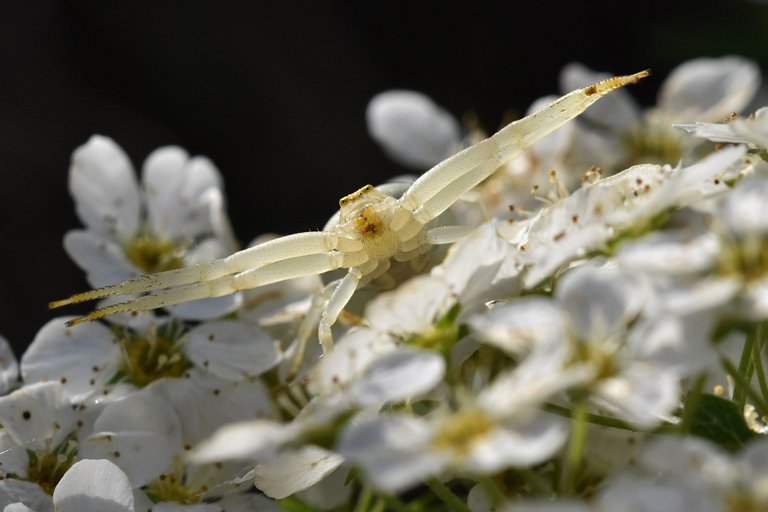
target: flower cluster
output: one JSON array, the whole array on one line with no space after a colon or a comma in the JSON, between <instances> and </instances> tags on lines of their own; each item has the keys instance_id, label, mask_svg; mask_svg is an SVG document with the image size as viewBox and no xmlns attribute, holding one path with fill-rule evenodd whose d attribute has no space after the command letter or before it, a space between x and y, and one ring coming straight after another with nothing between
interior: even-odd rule
<instances>
[{"instance_id":1,"label":"flower cluster","mask_svg":"<svg viewBox=\"0 0 768 512\"><path fill-rule=\"evenodd\" d=\"M334 326L335 347L323 355L316 329L336 275L311 276L150 312L116 315L97 322L68 326L66 316L45 324L18 363L5 340L0 340L0 511L231 512L291 510L617 511L731 511L767 509L768 399L768 208L768 106L745 117L733 112L745 109L760 85L756 65L737 56L685 62L664 81L657 107L643 111L621 90L577 121L560 128L489 178L443 215L474 229L453 245L424 255L423 266L398 265L356 292ZM225 212L222 178L212 162L174 147L159 148L144 161L140 185L128 157L111 139L95 136L73 153L69 187L84 228L65 234L65 249L96 287L144 274L183 267L231 253L237 246ZM372 99L368 112L369 132L392 158L415 169L429 167L481 136L477 127L466 128L422 93L391 90ZM572 89L602 76L574 63L562 71L563 88Z\"/></svg>"}]
</instances>

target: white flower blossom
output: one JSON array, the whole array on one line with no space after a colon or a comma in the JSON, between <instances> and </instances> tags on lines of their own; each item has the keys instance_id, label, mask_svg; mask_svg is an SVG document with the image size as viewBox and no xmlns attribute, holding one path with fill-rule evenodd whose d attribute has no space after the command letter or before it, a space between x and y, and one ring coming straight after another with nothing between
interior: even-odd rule
<instances>
[{"instance_id":1,"label":"white flower blossom","mask_svg":"<svg viewBox=\"0 0 768 512\"><path fill-rule=\"evenodd\" d=\"M138 184L132 164L121 148L107 137L95 136L73 153L68 186L76 204L76 211L87 229L70 231L65 237L64 246L70 256L86 272L89 283L95 287L111 284L142 274L182 267L231 253L235 248L226 216L223 212L223 192L219 172L209 160L203 157L190 158L185 151L177 147L160 148L147 157L142 170L142 185ZM239 305L239 294L226 297L202 300L169 308L177 315L196 320L214 318L232 311Z\"/></svg>"}]
</instances>

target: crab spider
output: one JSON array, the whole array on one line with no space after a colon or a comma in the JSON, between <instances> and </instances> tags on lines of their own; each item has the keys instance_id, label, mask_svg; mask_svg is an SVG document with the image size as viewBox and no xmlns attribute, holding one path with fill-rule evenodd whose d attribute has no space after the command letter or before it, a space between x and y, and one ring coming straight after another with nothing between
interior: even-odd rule
<instances>
[{"instance_id":1,"label":"crab spider","mask_svg":"<svg viewBox=\"0 0 768 512\"><path fill-rule=\"evenodd\" d=\"M77 294L48 304L52 308L111 296L155 292L101 308L68 323L72 325L122 312L151 310L201 298L220 296L293 278L340 269L348 269L332 291L319 320L318 337L325 350L332 346L331 328L357 288L386 273L392 261L409 261L425 253L434 245L454 242L467 232L468 228L457 226L429 227L430 222L450 207L463 195L489 176L502 165L518 155L540 139L575 117L608 93L650 75L647 70L632 75L613 77L567 94L528 116L508 125L490 137L471 146L438 164L414 181L399 199L368 185L339 200L338 222L322 231L293 234L257 245L223 258L180 269L140 276L120 283Z\"/></svg>"}]
</instances>

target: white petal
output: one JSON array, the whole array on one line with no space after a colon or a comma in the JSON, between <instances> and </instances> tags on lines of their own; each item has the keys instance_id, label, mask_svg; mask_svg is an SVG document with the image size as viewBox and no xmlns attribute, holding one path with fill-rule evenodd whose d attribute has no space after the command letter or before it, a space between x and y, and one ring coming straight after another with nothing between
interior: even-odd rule
<instances>
[{"instance_id":1,"label":"white petal","mask_svg":"<svg viewBox=\"0 0 768 512\"><path fill-rule=\"evenodd\" d=\"M212 230L209 209L204 199L208 189L220 187L221 179L218 171L209 159L201 157L190 158L183 149L176 147L163 147L150 154L143 166L142 177L146 196L149 222L154 232L170 240L189 238L193 239Z\"/></svg>"},{"instance_id":2,"label":"white petal","mask_svg":"<svg viewBox=\"0 0 768 512\"><path fill-rule=\"evenodd\" d=\"M737 235L746 236L761 237L768 233L768 208L764 207L768 199L768 179L754 177L750 177L739 182L725 199L719 212L718 218L726 224L731 231Z\"/></svg>"},{"instance_id":3,"label":"white petal","mask_svg":"<svg viewBox=\"0 0 768 512\"><path fill-rule=\"evenodd\" d=\"M154 433L164 439L164 443L174 452L181 448L181 426L176 414L165 400L146 390L142 390L118 398L106 406L95 420L94 427L96 431L118 432L125 431L142 431Z\"/></svg>"},{"instance_id":4,"label":"white petal","mask_svg":"<svg viewBox=\"0 0 768 512\"><path fill-rule=\"evenodd\" d=\"M320 481L335 470L344 460L340 455L314 446L306 446L300 449L285 452L275 458L260 462L254 469L253 473L255 486L271 498L281 499L308 488Z\"/></svg>"},{"instance_id":5,"label":"white petal","mask_svg":"<svg viewBox=\"0 0 768 512\"><path fill-rule=\"evenodd\" d=\"M381 405L388 402L404 400L427 392L440 383L445 372L445 360L440 354L419 350L402 348L387 354L377 359L365 369L361 376L352 383L349 392L355 401L362 406Z\"/></svg>"},{"instance_id":6,"label":"white petal","mask_svg":"<svg viewBox=\"0 0 768 512\"><path fill-rule=\"evenodd\" d=\"M235 382L226 381L212 375L203 373L193 368L187 372L188 376L177 379L160 379L147 386L159 394L172 405L181 422L184 442L188 444L194 444L206 438L219 427L228 423L257 418L270 418L275 416L275 409L264 385L258 380Z\"/></svg>"},{"instance_id":7,"label":"white petal","mask_svg":"<svg viewBox=\"0 0 768 512\"><path fill-rule=\"evenodd\" d=\"M675 124L674 127L679 129L690 135L707 139L714 142L731 143L747 143L750 141L735 132L730 124L722 124L697 122L692 124Z\"/></svg>"},{"instance_id":8,"label":"white petal","mask_svg":"<svg viewBox=\"0 0 768 512\"><path fill-rule=\"evenodd\" d=\"M3 508L3 512L36 512L36 511L28 507L24 504L19 502L19 503L10 504Z\"/></svg>"},{"instance_id":9,"label":"white petal","mask_svg":"<svg viewBox=\"0 0 768 512\"><path fill-rule=\"evenodd\" d=\"M680 376L676 370L662 367L659 363L639 361L630 363L615 377L603 380L596 391L601 398L609 402L622 418L629 422L644 428L653 427L669 417L672 411L679 406L681 393Z\"/></svg>"},{"instance_id":10,"label":"white petal","mask_svg":"<svg viewBox=\"0 0 768 512\"><path fill-rule=\"evenodd\" d=\"M763 107L755 112L753 117L745 118L737 118L730 124L734 132L756 146L763 148L768 148L768 107Z\"/></svg>"},{"instance_id":11,"label":"white petal","mask_svg":"<svg viewBox=\"0 0 768 512\"><path fill-rule=\"evenodd\" d=\"M312 370L309 391L315 395L330 395L347 388L365 369L368 365L378 357L395 349L396 344L390 337L375 330L364 328L357 328L350 331L337 341L333 350L322 358Z\"/></svg>"},{"instance_id":12,"label":"white petal","mask_svg":"<svg viewBox=\"0 0 768 512\"><path fill-rule=\"evenodd\" d=\"M348 485L349 468L342 465L330 474L314 485L299 492L297 497L303 501L319 510L330 510L337 509L343 506L350 498L352 490L352 486Z\"/></svg>"},{"instance_id":13,"label":"white petal","mask_svg":"<svg viewBox=\"0 0 768 512\"><path fill-rule=\"evenodd\" d=\"M500 237L496 228L496 222L492 221L481 226L452 246L449 251L444 262L433 269L432 274L445 280L449 285L454 294L459 295L459 302L462 307L462 314L467 314L483 306L485 301L497 297L493 289L493 285L500 268L512 250L510 244Z\"/></svg>"},{"instance_id":14,"label":"white petal","mask_svg":"<svg viewBox=\"0 0 768 512\"><path fill-rule=\"evenodd\" d=\"M582 117L599 126L604 126L614 130L625 131L640 119L639 108L625 89L615 91L583 113ZM572 62L563 67L560 74L560 90L565 91L570 91L588 86L613 76L609 73L594 72L579 62Z\"/></svg>"},{"instance_id":15,"label":"white petal","mask_svg":"<svg viewBox=\"0 0 768 512\"><path fill-rule=\"evenodd\" d=\"M26 478L27 472L29 461L28 453L26 449L18 444L7 432L0 430L0 475L5 475L12 474L16 475L20 478Z\"/></svg>"},{"instance_id":16,"label":"white petal","mask_svg":"<svg viewBox=\"0 0 768 512\"><path fill-rule=\"evenodd\" d=\"M679 480L690 486L696 486L698 490L710 489L715 485L721 488L727 488L739 482L740 477L738 469L727 452L713 444L698 437L670 438L661 435L645 445L639 456L639 461L642 466L666 480Z\"/></svg>"},{"instance_id":17,"label":"white petal","mask_svg":"<svg viewBox=\"0 0 768 512\"><path fill-rule=\"evenodd\" d=\"M98 287L117 283L136 276L138 271L126 258L124 253L118 244L103 235L91 231L79 230L72 230L65 235L63 243L66 252L79 267L86 272L86 276L90 285L94 287Z\"/></svg>"},{"instance_id":18,"label":"white petal","mask_svg":"<svg viewBox=\"0 0 768 512\"><path fill-rule=\"evenodd\" d=\"M3 336L0 336L0 396L5 395L17 382L19 375L19 366L11 346Z\"/></svg>"},{"instance_id":19,"label":"white petal","mask_svg":"<svg viewBox=\"0 0 768 512\"><path fill-rule=\"evenodd\" d=\"M187 458L193 463L199 464L229 460L250 460L267 458L273 456L283 443L291 439L296 431L291 426L268 420L254 420L227 424L220 428L191 451Z\"/></svg>"},{"instance_id":20,"label":"white petal","mask_svg":"<svg viewBox=\"0 0 768 512\"><path fill-rule=\"evenodd\" d=\"M630 474L625 476L621 476L611 482L603 488L597 498L592 510L596 512L634 511L643 512L724 512L718 501L709 488L704 492L665 482L659 482L642 478Z\"/></svg>"},{"instance_id":21,"label":"white petal","mask_svg":"<svg viewBox=\"0 0 768 512\"><path fill-rule=\"evenodd\" d=\"M477 442L473 443L470 452L461 464L463 468L483 474L492 474L504 468L530 466L547 460L564 445L568 434L566 423L550 416L541 415L537 420L522 427L505 428L501 427L493 430Z\"/></svg>"},{"instance_id":22,"label":"white petal","mask_svg":"<svg viewBox=\"0 0 768 512\"><path fill-rule=\"evenodd\" d=\"M138 186L133 168L126 154L113 140L103 136L93 135L86 144L76 149L72 156L69 179L69 189L75 200L77 214L86 226L97 234L122 239L133 235L138 228L140 205Z\"/></svg>"},{"instance_id":23,"label":"white petal","mask_svg":"<svg viewBox=\"0 0 768 512\"><path fill-rule=\"evenodd\" d=\"M445 159L460 148L461 130L459 124L453 116L435 103L428 97L418 92L405 90L392 90L377 94L369 103L366 113L366 118L370 135L385 151L391 158L401 164L416 169L426 169Z\"/></svg>"},{"instance_id":24,"label":"white petal","mask_svg":"<svg viewBox=\"0 0 768 512\"><path fill-rule=\"evenodd\" d=\"M532 351L538 346L553 346L568 338L568 324L567 317L562 309L552 301L542 298L526 298L507 304L498 304L492 307L488 312L472 316L469 320L470 325L481 341L495 346L512 355L521 355Z\"/></svg>"},{"instance_id":25,"label":"white petal","mask_svg":"<svg viewBox=\"0 0 768 512\"><path fill-rule=\"evenodd\" d=\"M166 308L172 315L178 318L197 321L206 321L220 318L237 310L242 305L242 294L238 293L234 293L226 296L205 298L179 304Z\"/></svg>"},{"instance_id":26,"label":"white petal","mask_svg":"<svg viewBox=\"0 0 768 512\"><path fill-rule=\"evenodd\" d=\"M718 58L699 58L687 61L673 70L662 85L659 95L659 107L675 115L675 120L680 122L709 121L720 121L733 112L738 112L747 105L759 87L760 73L754 62L740 57L730 56Z\"/></svg>"},{"instance_id":27,"label":"white petal","mask_svg":"<svg viewBox=\"0 0 768 512\"><path fill-rule=\"evenodd\" d=\"M450 290L444 281L427 276L418 276L407 281L394 290L382 293L369 302L366 308L365 317L375 329L406 338L413 334L420 333L431 327L441 314L445 312L450 304Z\"/></svg>"},{"instance_id":28,"label":"white petal","mask_svg":"<svg viewBox=\"0 0 768 512\"><path fill-rule=\"evenodd\" d=\"M338 451L352 462L363 469L367 480L378 489L389 491L401 491L416 485L428 477L438 474L448 463L448 455L428 451L429 443L432 432L428 425L422 420L407 415L390 415L358 419L349 423L341 433L337 446Z\"/></svg>"},{"instance_id":29,"label":"white petal","mask_svg":"<svg viewBox=\"0 0 768 512\"><path fill-rule=\"evenodd\" d=\"M700 272L712 267L722 248L719 237L713 233L709 232L697 236L686 230L654 232L639 239L626 242L619 248L617 258L623 267L638 271L655 272L667 274L686 274Z\"/></svg>"},{"instance_id":30,"label":"white petal","mask_svg":"<svg viewBox=\"0 0 768 512\"><path fill-rule=\"evenodd\" d=\"M38 484L22 480L10 478L5 478L0 481L0 507L4 508L11 504L22 503L29 507L35 512L53 512L53 503L50 497Z\"/></svg>"},{"instance_id":31,"label":"white petal","mask_svg":"<svg viewBox=\"0 0 768 512\"><path fill-rule=\"evenodd\" d=\"M96 459L108 459L122 470L130 481L132 486L138 488L155 479L170 468L174 454L166 439L157 433L146 431L123 431L119 432L99 432L92 435L80 443L78 454L82 457Z\"/></svg>"},{"instance_id":32,"label":"white petal","mask_svg":"<svg viewBox=\"0 0 768 512\"><path fill-rule=\"evenodd\" d=\"M56 447L70 434L74 427L75 419L72 404L63 395L63 390L61 384L57 382L28 384L6 396L0 398L0 421L5 429L19 445L32 450L51 449Z\"/></svg>"},{"instance_id":33,"label":"white petal","mask_svg":"<svg viewBox=\"0 0 768 512\"><path fill-rule=\"evenodd\" d=\"M200 368L204 369L224 379L236 381L257 376L275 366L281 360L274 341L263 331L240 321L226 320L227 321L209 322L198 326L188 333L183 349L187 358Z\"/></svg>"},{"instance_id":34,"label":"white petal","mask_svg":"<svg viewBox=\"0 0 768 512\"><path fill-rule=\"evenodd\" d=\"M134 505L133 492L127 477L117 466L106 460L81 460L73 465L65 474L56 486L53 495L53 501L57 512L82 512L87 511L112 512L134 512Z\"/></svg>"},{"instance_id":35,"label":"white petal","mask_svg":"<svg viewBox=\"0 0 768 512\"><path fill-rule=\"evenodd\" d=\"M95 322L90 322L71 327L66 327L65 322L75 317L60 317L50 321L39 331L23 356L21 362L21 371L24 381L28 383L47 381L61 382L66 393L75 400L79 400L105 385L115 374L121 359L119 347L114 343L114 336L105 325Z\"/></svg>"},{"instance_id":36,"label":"white petal","mask_svg":"<svg viewBox=\"0 0 768 512\"><path fill-rule=\"evenodd\" d=\"M640 279L635 279L629 273L584 265L573 269L565 274L558 284L556 295L562 307L570 313L571 322L578 336L585 340L596 340L613 335L624 330L630 321L634 319L644 305L650 298L649 292Z\"/></svg>"}]
</instances>

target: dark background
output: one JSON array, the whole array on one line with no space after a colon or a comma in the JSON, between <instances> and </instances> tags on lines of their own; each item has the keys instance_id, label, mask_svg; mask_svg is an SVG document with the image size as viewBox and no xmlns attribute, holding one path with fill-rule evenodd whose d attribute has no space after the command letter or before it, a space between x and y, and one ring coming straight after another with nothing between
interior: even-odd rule
<instances>
[{"instance_id":1,"label":"dark background","mask_svg":"<svg viewBox=\"0 0 768 512\"><path fill-rule=\"evenodd\" d=\"M151 149L172 143L211 157L224 174L230 214L238 237L245 243L264 231L287 232L320 228L335 209L338 198L366 183L377 183L402 172L367 136L364 117L365 104L374 93L393 87L420 89L457 115L473 110L486 127L496 127L505 111L520 113L541 95L556 93L559 68L569 61L580 60L595 69L624 73L652 67L655 77L631 90L646 106L652 104L660 82L674 66L692 57L742 54L768 66L768 4L738 0L611 2L556 1L524 2L268 2L264 1L166 2L32 1L0 2L0 273L0 332L21 351L53 313L46 310L46 302L85 288L83 274L65 255L60 242L64 232L79 226L67 188L69 154L95 132L113 137L139 166Z\"/></svg>"}]
</instances>

